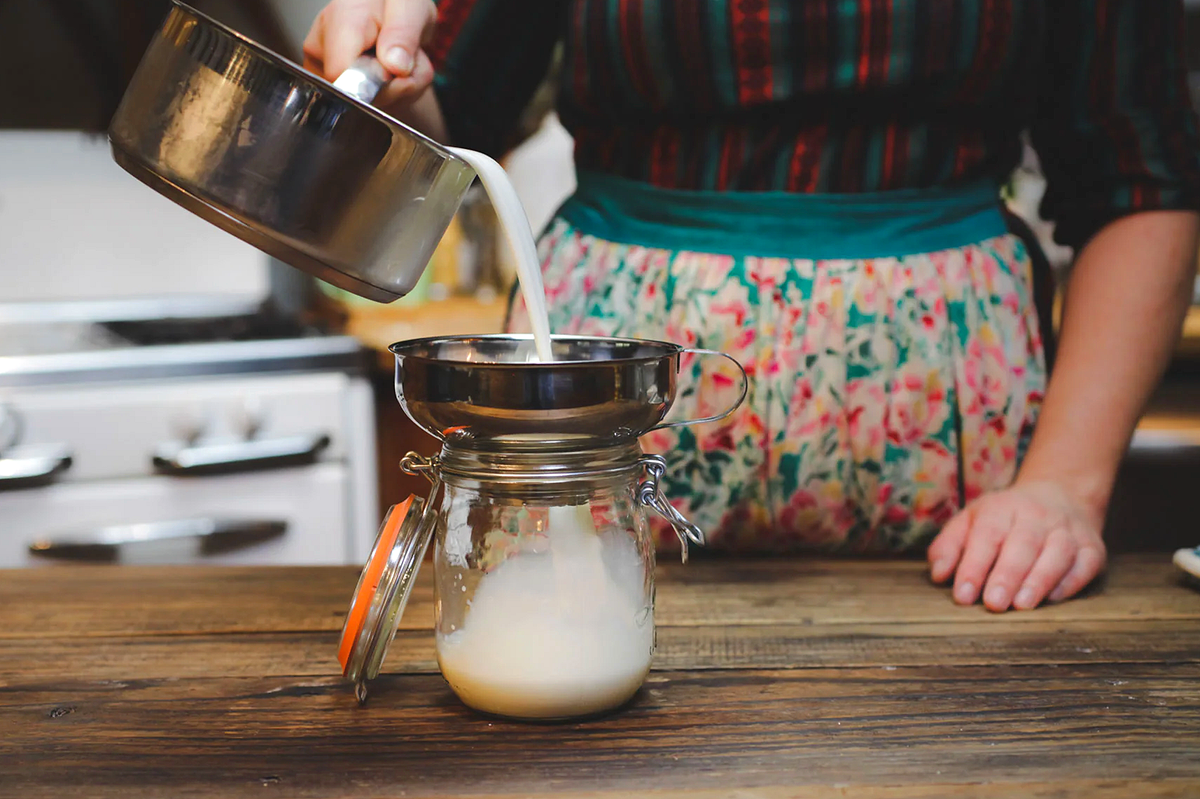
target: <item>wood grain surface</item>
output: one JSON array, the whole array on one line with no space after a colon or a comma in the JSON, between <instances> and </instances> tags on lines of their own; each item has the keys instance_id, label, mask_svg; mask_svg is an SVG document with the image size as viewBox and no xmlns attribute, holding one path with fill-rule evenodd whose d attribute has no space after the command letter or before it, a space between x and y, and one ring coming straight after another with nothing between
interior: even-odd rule
<instances>
[{"instance_id":1,"label":"wood grain surface","mask_svg":"<svg viewBox=\"0 0 1200 799\"><path fill-rule=\"evenodd\" d=\"M335 663L334 648L356 575L353 569L63 568L0 572L0 796L244 797L525 796L750 799L969 797L1200 797L1200 594L1181 582L1163 555L1116 559L1107 580L1080 600L1025 613L993 615L979 607L959 608L911 562L789 561L712 561L660 567L656 669L632 705L600 720L558 725L517 724L478 716L461 707L435 670L431 586L425 574L367 706L358 708Z\"/></svg>"}]
</instances>

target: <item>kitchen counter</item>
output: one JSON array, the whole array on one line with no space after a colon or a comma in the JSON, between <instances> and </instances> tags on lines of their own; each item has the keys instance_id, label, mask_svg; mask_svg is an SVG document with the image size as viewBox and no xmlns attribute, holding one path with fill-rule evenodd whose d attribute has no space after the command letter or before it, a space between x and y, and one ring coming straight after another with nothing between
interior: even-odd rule
<instances>
[{"instance_id":1,"label":"kitchen counter","mask_svg":"<svg viewBox=\"0 0 1200 799\"><path fill-rule=\"evenodd\" d=\"M345 568L173 568L65 567L0 573L0 796L506 796L802 799L823 796L911 799L915 797L1155 797L1200 795L1200 594L1183 585L1166 556L1116 558L1106 582L1080 601L1002 616L951 604L947 590L929 586L920 562L706 561L660 566L656 667L641 694L623 712L584 724L536 725L487 720L462 708L435 671L430 570L424 570L381 677L361 709L338 674L334 650L357 570Z\"/></svg>"},{"instance_id":2,"label":"kitchen counter","mask_svg":"<svg viewBox=\"0 0 1200 799\"><path fill-rule=\"evenodd\" d=\"M387 348L393 343L404 340L440 336L492 334L502 332L507 310L507 297L501 296L489 301L482 301L472 297L453 297L439 301L428 301L414 307L399 307L384 305L346 307L347 316L345 333L355 337L365 346L375 352L380 367L384 373L390 373L394 365L393 358Z\"/></svg>"}]
</instances>

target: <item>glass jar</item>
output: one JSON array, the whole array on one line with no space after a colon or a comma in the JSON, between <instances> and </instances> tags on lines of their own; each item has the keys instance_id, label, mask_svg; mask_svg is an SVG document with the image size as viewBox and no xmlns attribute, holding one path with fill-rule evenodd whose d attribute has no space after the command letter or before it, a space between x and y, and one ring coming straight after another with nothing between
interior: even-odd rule
<instances>
[{"instance_id":1,"label":"glass jar","mask_svg":"<svg viewBox=\"0 0 1200 799\"><path fill-rule=\"evenodd\" d=\"M360 699L365 699L365 682L377 673L426 545L434 541L436 645L439 666L449 686L466 705L487 714L520 719L562 720L596 715L622 706L636 694L648 674L654 647L654 551L646 515L647 507L668 516L685 542L703 544L703 536L664 501L658 487L663 459L644 455L636 444L585 450L548 449L511 443L490 450L446 446L438 458L427 460L411 455L401 465L408 471L427 475L434 487L428 508L415 499L389 515L361 581L343 636L343 672L359 685Z\"/></svg>"},{"instance_id":2,"label":"glass jar","mask_svg":"<svg viewBox=\"0 0 1200 799\"><path fill-rule=\"evenodd\" d=\"M644 509L638 498L641 453L633 446L613 450L552 456L537 452L507 453L502 464L489 455L468 450L447 452L440 467L445 486L435 545L437 658L443 675L464 704L486 713L519 718L567 718L590 715L621 706L637 692L649 671L654 645L654 553Z\"/></svg>"}]
</instances>

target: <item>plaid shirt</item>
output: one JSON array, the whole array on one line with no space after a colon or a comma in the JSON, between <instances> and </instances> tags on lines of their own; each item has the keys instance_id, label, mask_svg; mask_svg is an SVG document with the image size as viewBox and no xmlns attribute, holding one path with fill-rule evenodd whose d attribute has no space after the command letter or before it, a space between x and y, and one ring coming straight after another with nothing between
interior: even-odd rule
<instances>
[{"instance_id":1,"label":"plaid shirt","mask_svg":"<svg viewBox=\"0 0 1200 799\"><path fill-rule=\"evenodd\" d=\"M1003 181L1020 158L1019 132L1029 130L1050 184L1042 214L1058 222L1058 239L1075 247L1116 216L1139 210L1200 207L1200 130L1187 95L1182 0L440 0L440 25L429 50L438 71L435 87L455 144L498 153L511 143L521 113L546 75L557 45L563 46L557 110L576 141L576 165L672 189L854 193L940 186L991 175Z\"/></svg>"}]
</instances>

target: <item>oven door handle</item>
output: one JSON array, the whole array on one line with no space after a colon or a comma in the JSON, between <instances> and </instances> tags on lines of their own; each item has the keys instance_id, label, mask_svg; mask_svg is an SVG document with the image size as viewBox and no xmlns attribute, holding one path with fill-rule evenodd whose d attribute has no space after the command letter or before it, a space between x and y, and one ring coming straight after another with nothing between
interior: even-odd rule
<instances>
[{"instance_id":1,"label":"oven door handle","mask_svg":"<svg viewBox=\"0 0 1200 799\"><path fill-rule=\"evenodd\" d=\"M73 460L73 454L67 445L21 445L0 452L0 491L38 486L50 482L71 467Z\"/></svg>"},{"instance_id":2,"label":"oven door handle","mask_svg":"<svg viewBox=\"0 0 1200 799\"><path fill-rule=\"evenodd\" d=\"M322 433L226 442L202 442L164 445L151 457L154 468L160 475L187 476L231 473L255 469L275 468L312 463L330 443L330 436Z\"/></svg>"},{"instance_id":3,"label":"oven door handle","mask_svg":"<svg viewBox=\"0 0 1200 799\"><path fill-rule=\"evenodd\" d=\"M79 561L115 561L119 559L122 548L171 541L191 539L197 541L200 555L212 555L232 551L283 536L287 529L287 521L270 519L242 519L194 518L110 526L90 530L64 534L51 538L37 540L29 544L29 551L36 556L56 559Z\"/></svg>"}]
</instances>

